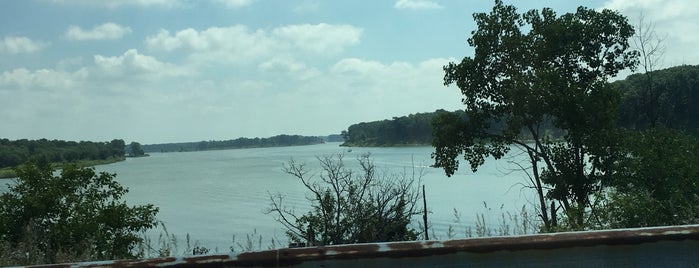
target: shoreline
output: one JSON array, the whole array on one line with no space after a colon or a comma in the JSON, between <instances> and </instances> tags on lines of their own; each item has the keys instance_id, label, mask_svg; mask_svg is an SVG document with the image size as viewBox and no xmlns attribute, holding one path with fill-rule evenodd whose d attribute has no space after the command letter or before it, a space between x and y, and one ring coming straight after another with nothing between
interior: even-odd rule
<instances>
[{"instance_id":1,"label":"shoreline","mask_svg":"<svg viewBox=\"0 0 699 268\"><path fill-rule=\"evenodd\" d=\"M94 160L83 160L72 162L51 163L53 169L61 169L62 166L69 164L74 164L80 167L90 167L94 166L110 164L125 161L127 157L116 157L118 158L113 158ZM0 180L4 179L8 179L17 178L16 174L14 170L15 167L0 168Z\"/></svg>"}]
</instances>

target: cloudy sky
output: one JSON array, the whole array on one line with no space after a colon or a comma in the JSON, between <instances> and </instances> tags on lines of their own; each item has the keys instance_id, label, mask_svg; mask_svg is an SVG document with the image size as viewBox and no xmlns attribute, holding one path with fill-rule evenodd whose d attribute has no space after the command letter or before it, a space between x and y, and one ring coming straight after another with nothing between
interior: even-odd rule
<instances>
[{"instance_id":1,"label":"cloudy sky","mask_svg":"<svg viewBox=\"0 0 699 268\"><path fill-rule=\"evenodd\" d=\"M442 65L474 53L464 42L474 27L471 13L489 11L493 2L478 0L382 0L377 1L263 0L99 0L10 0L0 2L0 138L37 138L104 141L115 138L150 143L230 139L240 137L264 137L281 134L322 135L338 133L354 123L441 109L453 110L461 107L458 89L442 85ZM619 10L634 22L641 13L656 24L656 31L667 36L664 67L686 64L699 64L699 0L593 0L589 1L513 1L521 12L535 8L552 7L560 14L573 11L578 5Z\"/></svg>"}]
</instances>

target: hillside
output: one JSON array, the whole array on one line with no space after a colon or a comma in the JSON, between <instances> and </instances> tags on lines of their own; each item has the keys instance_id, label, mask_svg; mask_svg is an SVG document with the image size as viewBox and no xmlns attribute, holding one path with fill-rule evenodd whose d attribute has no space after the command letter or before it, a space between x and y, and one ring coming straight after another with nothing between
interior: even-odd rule
<instances>
[{"instance_id":1,"label":"hillside","mask_svg":"<svg viewBox=\"0 0 699 268\"><path fill-rule=\"evenodd\" d=\"M644 129L650 125L653 117L657 125L680 130L699 137L699 66L684 65L651 72L653 98L650 99L648 77L644 74L634 74L622 80L613 83L621 93L621 101L618 111L618 125L623 128L637 130ZM391 146L430 145L433 139L431 122L438 114L448 112L443 110L427 113L420 113L383 120L354 124L348 127L347 131L343 131L344 142L342 146ZM545 123L543 127L548 130L547 133L553 137L565 135L549 123ZM466 116L463 111L456 111L463 120L467 120ZM495 123L493 127L498 128Z\"/></svg>"},{"instance_id":2,"label":"hillside","mask_svg":"<svg viewBox=\"0 0 699 268\"><path fill-rule=\"evenodd\" d=\"M618 122L620 127L639 130L647 128L655 118L656 125L661 125L669 128L681 130L695 136L699 135L699 65L683 65L652 72L650 77L653 82L648 84L648 77L644 74L635 74L614 83L622 93L622 102L619 108L619 117Z\"/></svg>"}]
</instances>

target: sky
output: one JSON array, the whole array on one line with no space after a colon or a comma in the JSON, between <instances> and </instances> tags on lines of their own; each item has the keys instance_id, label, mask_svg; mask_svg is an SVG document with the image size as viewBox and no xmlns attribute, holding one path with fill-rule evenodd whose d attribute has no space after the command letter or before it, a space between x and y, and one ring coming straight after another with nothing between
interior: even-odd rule
<instances>
[{"instance_id":1,"label":"sky","mask_svg":"<svg viewBox=\"0 0 699 268\"><path fill-rule=\"evenodd\" d=\"M455 87L443 86L443 65L474 54L466 41L475 24L472 17L473 12L489 12L494 2L481 0L383 0L337 1L303 0L9 0L0 2L0 139L48 139L104 141L123 138L126 142L137 141L143 144L233 139L240 137L267 137L280 134L323 135L340 133L352 124L441 109L454 110L462 108L460 91ZM603 0L567 1L504 1L516 6L519 12L551 6L558 14L572 12L581 5L596 9L609 8L624 13L634 25L641 15L654 24L656 32L665 38L666 51L661 67L699 64L699 0Z\"/></svg>"}]
</instances>

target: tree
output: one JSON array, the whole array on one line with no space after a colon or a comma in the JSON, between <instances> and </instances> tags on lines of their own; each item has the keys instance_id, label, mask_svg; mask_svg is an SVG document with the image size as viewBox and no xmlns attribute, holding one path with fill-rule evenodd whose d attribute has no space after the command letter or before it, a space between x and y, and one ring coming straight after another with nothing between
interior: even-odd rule
<instances>
[{"instance_id":1,"label":"tree","mask_svg":"<svg viewBox=\"0 0 699 268\"><path fill-rule=\"evenodd\" d=\"M475 55L445 66L444 85L456 84L462 92L468 123L446 113L433 122L435 130L434 151L435 166L443 168L447 175L452 175L458 168L457 156L462 155L475 172L487 157L502 158L513 146L524 151L529 158L529 166L522 166L528 173L532 187L536 190L539 200L539 214L546 230L553 230L558 223L556 217L559 209L563 210L566 226L573 229L585 229L586 216L595 202L589 198L600 189L600 181L614 159L613 148L616 144L614 125L619 95L607 81L621 70L635 66L638 53L629 49L628 39L635 33L625 17L616 12L608 10L597 11L581 7L575 12L559 16L550 8L518 14L514 6L504 5L501 0L496 0L492 12L473 14L478 27L467 41L475 50ZM555 140L542 131L542 126L548 122L565 133L562 139ZM556 201L548 206L548 200Z\"/></svg>"},{"instance_id":2,"label":"tree","mask_svg":"<svg viewBox=\"0 0 699 268\"><path fill-rule=\"evenodd\" d=\"M658 120L657 110L658 102L658 95L654 87L654 72L661 64L665 50L664 41L666 37L660 37L655 31L655 24L646 22L642 13L636 26L637 33L632 37L634 48L640 55L640 65L643 67L646 80L643 97L644 100L643 105L646 109L643 109L648 121L648 126L652 128L655 127Z\"/></svg>"},{"instance_id":3,"label":"tree","mask_svg":"<svg viewBox=\"0 0 699 268\"><path fill-rule=\"evenodd\" d=\"M131 142L130 145L130 156L135 157L144 156L145 154L144 150L141 148L141 144L137 142Z\"/></svg>"},{"instance_id":4,"label":"tree","mask_svg":"<svg viewBox=\"0 0 699 268\"><path fill-rule=\"evenodd\" d=\"M111 152L111 156L114 157L124 157L125 153L125 143L123 140L119 139L114 139L109 143L109 147Z\"/></svg>"},{"instance_id":5,"label":"tree","mask_svg":"<svg viewBox=\"0 0 699 268\"><path fill-rule=\"evenodd\" d=\"M332 245L354 243L417 240L417 232L409 227L413 215L417 215L421 212L415 207L419 198L419 193L414 186L416 173L409 177L405 174L377 177L375 165L370 160L369 155L363 155L358 160L361 171L357 172L345 167L342 154L336 157L328 156L318 158L322 171L318 174L312 174L305 164L291 160L284 168L285 172L297 178L311 194L307 198L312 204L312 210L300 216L283 205L282 195L270 195L271 205L268 212L277 216L277 220L287 228L287 234L290 240L296 242L305 242L309 245ZM313 180L314 175L318 175L319 180Z\"/></svg>"},{"instance_id":6,"label":"tree","mask_svg":"<svg viewBox=\"0 0 699 268\"><path fill-rule=\"evenodd\" d=\"M699 155L699 139L674 130L658 127L639 132L630 132L626 135L624 153L629 156L618 162L617 173L606 182L609 187L604 227L623 228L693 224L699 223Z\"/></svg>"},{"instance_id":7,"label":"tree","mask_svg":"<svg viewBox=\"0 0 699 268\"><path fill-rule=\"evenodd\" d=\"M74 166L64 166L59 175L53 175L54 171L48 165L42 166L26 164L16 169L18 178L15 184L10 186L8 191L0 196L0 242L14 250L13 255L17 264L44 263L53 263L67 256L74 256L60 261L98 260L128 258L133 258L133 248L138 243L143 241L138 234L155 226L158 209L152 205L128 206L121 198L129 191L115 181L115 175L104 172L97 174L93 168L78 168Z\"/></svg>"}]
</instances>

